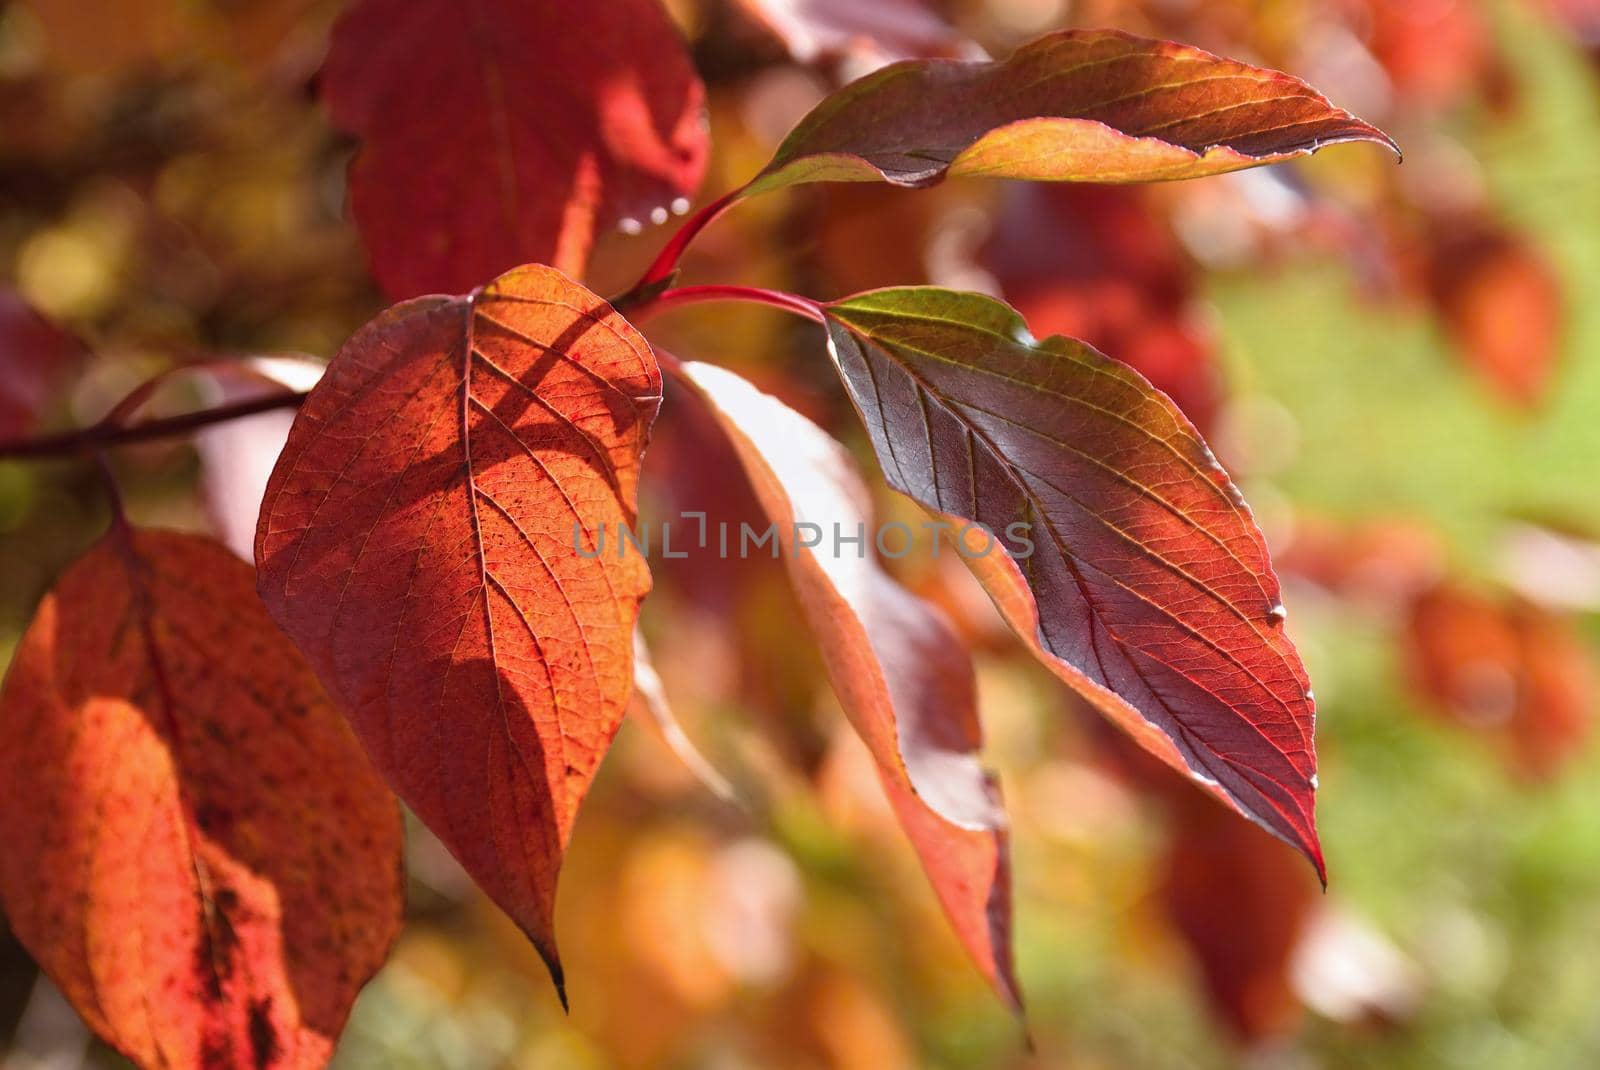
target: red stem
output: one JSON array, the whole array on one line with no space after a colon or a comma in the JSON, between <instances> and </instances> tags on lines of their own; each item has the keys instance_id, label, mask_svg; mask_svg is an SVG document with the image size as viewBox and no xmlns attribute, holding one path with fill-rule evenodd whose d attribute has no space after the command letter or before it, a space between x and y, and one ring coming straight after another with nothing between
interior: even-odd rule
<instances>
[{"instance_id":1,"label":"red stem","mask_svg":"<svg viewBox=\"0 0 1600 1070\"><path fill-rule=\"evenodd\" d=\"M727 193L706 205L689 217L663 248L644 274L628 293L636 293L671 276L684 252L701 231L734 204L742 190L742 186Z\"/></svg>"},{"instance_id":2,"label":"red stem","mask_svg":"<svg viewBox=\"0 0 1600 1070\"><path fill-rule=\"evenodd\" d=\"M763 304L784 310L820 323L824 322L824 312L821 304L801 295L768 289L731 285L696 285L669 289L662 292L652 300L633 309L629 317L637 321L671 306L718 301L738 301Z\"/></svg>"},{"instance_id":3,"label":"red stem","mask_svg":"<svg viewBox=\"0 0 1600 1070\"><path fill-rule=\"evenodd\" d=\"M122 501L121 493L109 463L104 453L98 450L93 454L96 467L104 490L106 494L111 515L111 529L125 534L129 529L129 524Z\"/></svg>"}]
</instances>

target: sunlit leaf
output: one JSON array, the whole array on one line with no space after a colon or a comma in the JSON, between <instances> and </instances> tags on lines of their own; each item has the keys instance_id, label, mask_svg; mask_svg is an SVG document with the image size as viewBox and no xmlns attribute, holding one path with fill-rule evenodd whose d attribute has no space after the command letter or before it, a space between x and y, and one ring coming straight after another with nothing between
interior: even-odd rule
<instances>
[{"instance_id":1,"label":"sunlit leaf","mask_svg":"<svg viewBox=\"0 0 1600 1070\"><path fill-rule=\"evenodd\" d=\"M680 377L702 397L728 435L782 544L791 579L844 711L874 757L885 791L960 939L996 991L1015 1008L1021 1003L1011 961L1010 879L1005 826L996 784L976 759L980 741L971 660L940 613L895 582L876 562L868 494L845 451L816 425L726 370L705 363L683 364Z\"/></svg>"},{"instance_id":2,"label":"sunlit leaf","mask_svg":"<svg viewBox=\"0 0 1600 1070\"><path fill-rule=\"evenodd\" d=\"M318 1067L326 1062L359 989L381 964L402 920L399 809L302 657L268 618L254 592L250 568L208 539L118 526L67 571L41 605L18 650L0 697L0 899L15 932L96 1033L143 1068Z\"/></svg>"},{"instance_id":3,"label":"sunlit leaf","mask_svg":"<svg viewBox=\"0 0 1600 1070\"><path fill-rule=\"evenodd\" d=\"M937 513L986 526L960 533L958 543L1008 621L1049 667L1159 756L1322 865L1313 819L1313 713L1306 674L1282 627L1285 614L1265 545L1242 498L1190 423L1137 373L1078 342L1058 336L1036 343L1015 311L990 298L929 287L869 292L825 306L832 351L890 484Z\"/></svg>"},{"instance_id":4,"label":"sunlit leaf","mask_svg":"<svg viewBox=\"0 0 1600 1070\"><path fill-rule=\"evenodd\" d=\"M647 343L604 302L551 268L518 269L467 296L423 298L397 306L364 327L340 351L302 408L267 488L255 544L262 597L343 706L384 777L538 947L560 985L552 918L557 875L576 812L623 716L631 690L633 628L650 573L640 553L616 553L619 526L634 524L638 463L659 402L660 376Z\"/></svg>"},{"instance_id":5,"label":"sunlit leaf","mask_svg":"<svg viewBox=\"0 0 1600 1070\"><path fill-rule=\"evenodd\" d=\"M1373 141L1393 147L1386 135L1342 110L1296 78L1218 57L1195 48L1104 30L1068 30L1040 37L1001 62L917 60L894 64L852 83L823 101L794 129L746 191L752 193L815 181L885 181L904 186L925 186L952 174L1053 181L1127 182L1198 177L1278 161L1345 141Z\"/></svg>"}]
</instances>

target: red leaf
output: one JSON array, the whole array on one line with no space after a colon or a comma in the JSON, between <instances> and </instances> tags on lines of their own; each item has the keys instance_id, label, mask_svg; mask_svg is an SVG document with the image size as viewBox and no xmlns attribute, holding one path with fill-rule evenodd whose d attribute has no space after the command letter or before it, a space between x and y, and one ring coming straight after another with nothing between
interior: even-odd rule
<instances>
[{"instance_id":1,"label":"red leaf","mask_svg":"<svg viewBox=\"0 0 1600 1070\"><path fill-rule=\"evenodd\" d=\"M886 793L961 941L995 990L1013 1007L1020 1009L1020 996L1012 968L1010 884L1005 825L996 784L976 760L980 742L972 663L941 613L900 586L878 566L869 548L834 542L835 533L874 540L869 498L845 451L816 425L726 370L704 363L683 364L678 376L704 400L729 437L781 542L793 585L846 714L875 759ZM811 549L796 537L797 525L815 525L823 542Z\"/></svg>"},{"instance_id":2,"label":"red leaf","mask_svg":"<svg viewBox=\"0 0 1600 1070\"><path fill-rule=\"evenodd\" d=\"M1245 65L1188 46L1139 38L1111 30L1071 30L1042 36L1000 62L917 60L894 64L856 81L823 101L793 130L747 192L759 192L804 182L881 180L904 186L927 186L950 174L1060 181L1128 182L1195 177L1270 163L1345 141L1372 141L1394 147L1385 134L1333 105L1308 86L1287 75Z\"/></svg>"},{"instance_id":3,"label":"red leaf","mask_svg":"<svg viewBox=\"0 0 1600 1070\"><path fill-rule=\"evenodd\" d=\"M1136 373L1079 342L1057 337L1034 343L1015 311L987 297L928 288L873 291L825 306L833 353L890 484L938 513L984 524L995 540L968 531L965 552L1003 614L1046 665L1161 758L1322 865L1313 822L1313 714L1305 671L1282 629L1284 613L1264 542L1238 492L1188 420Z\"/></svg>"},{"instance_id":4,"label":"red leaf","mask_svg":"<svg viewBox=\"0 0 1600 1070\"><path fill-rule=\"evenodd\" d=\"M1378 518L1354 524L1332 520L1304 510L1295 512L1291 539L1276 554L1277 569L1318 585L1342 599L1390 619L1405 608L1421 589L1431 585L1442 571L1447 553L1440 536L1425 523L1410 519Z\"/></svg>"},{"instance_id":5,"label":"red leaf","mask_svg":"<svg viewBox=\"0 0 1600 1070\"><path fill-rule=\"evenodd\" d=\"M36 429L38 418L83 366L88 354L82 342L70 333L45 320L16 292L0 287L0 437L28 435Z\"/></svg>"},{"instance_id":6,"label":"red leaf","mask_svg":"<svg viewBox=\"0 0 1600 1070\"><path fill-rule=\"evenodd\" d=\"M1445 582L1421 594L1412 605L1407 631L1409 669L1419 691L1446 715L1497 740L1513 770L1530 779L1541 780L1554 776L1590 739L1600 688L1593 656L1568 620L1518 599L1497 601Z\"/></svg>"},{"instance_id":7,"label":"red leaf","mask_svg":"<svg viewBox=\"0 0 1600 1070\"><path fill-rule=\"evenodd\" d=\"M1482 7L1459 0L1411 0L1400 5L1387 0L1368 0L1361 13L1370 24L1370 50L1389 75L1395 92L1409 108L1452 106L1490 78L1495 60L1492 33Z\"/></svg>"},{"instance_id":8,"label":"red leaf","mask_svg":"<svg viewBox=\"0 0 1600 1070\"><path fill-rule=\"evenodd\" d=\"M1000 283L1006 299L1037 333L1075 337L1133 367L1171 398L1202 431L1210 428L1222 393L1210 335L1198 310L1194 268L1143 192L1132 188L1086 185L1041 186L1016 185L1007 187L992 237L981 252L982 262Z\"/></svg>"},{"instance_id":9,"label":"red leaf","mask_svg":"<svg viewBox=\"0 0 1600 1070\"><path fill-rule=\"evenodd\" d=\"M672 25L656 0L569 4L546 0L358 0L335 27L321 91L334 122L365 142L349 173L352 210L380 284L395 299L431 292L459 293L522 262L543 261L580 275L596 233L623 218L644 219L697 189L709 146L702 113L704 92Z\"/></svg>"},{"instance_id":10,"label":"red leaf","mask_svg":"<svg viewBox=\"0 0 1600 1070\"><path fill-rule=\"evenodd\" d=\"M1256 828L1235 819L1208 796L1154 761L1118 734L1091 723L1091 740L1110 769L1159 803L1167 824L1165 858L1156 891L1168 918L1192 954L1213 1013L1240 1040L1253 1044L1290 1032L1301 1018L1301 996L1290 981L1318 916L1316 886L1292 852ZM1329 1000L1370 998L1382 983L1376 972L1358 979L1355 992L1337 979L1324 987ZM1344 948L1345 960L1331 967L1346 966L1355 948Z\"/></svg>"},{"instance_id":11,"label":"red leaf","mask_svg":"<svg viewBox=\"0 0 1600 1070\"><path fill-rule=\"evenodd\" d=\"M1290 982L1292 960L1312 918L1316 902L1315 885L1292 854L1257 830L1232 819L1208 801L1191 794L1176 809L1160 893L1165 910L1194 955L1214 1012L1242 1040L1257 1042L1292 1031L1301 1018L1301 1006Z\"/></svg>"},{"instance_id":12,"label":"red leaf","mask_svg":"<svg viewBox=\"0 0 1600 1070\"><path fill-rule=\"evenodd\" d=\"M387 781L533 941L562 984L552 925L556 878L576 811L623 716L631 691L633 627L650 572L638 553L580 556L574 538L592 555L602 531L615 542L620 524L633 525L639 461L659 402L660 376L647 342L609 306L553 269L530 265L462 297L425 297L394 307L363 328L344 346L302 408L267 487L255 544L262 596L343 707Z\"/></svg>"},{"instance_id":13,"label":"red leaf","mask_svg":"<svg viewBox=\"0 0 1600 1070\"><path fill-rule=\"evenodd\" d=\"M320 1067L327 1061L360 987L379 968L402 920L401 828L397 806L297 651L269 620L252 588L251 570L220 546L199 537L118 527L71 567L44 600L17 651L0 698L0 895L14 931L96 1032L142 1067Z\"/></svg>"}]
</instances>

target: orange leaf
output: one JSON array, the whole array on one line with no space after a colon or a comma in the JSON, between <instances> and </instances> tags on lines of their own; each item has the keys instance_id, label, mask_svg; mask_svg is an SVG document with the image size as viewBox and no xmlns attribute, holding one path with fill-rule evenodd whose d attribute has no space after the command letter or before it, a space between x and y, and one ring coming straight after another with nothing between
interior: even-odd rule
<instances>
[{"instance_id":1,"label":"orange leaf","mask_svg":"<svg viewBox=\"0 0 1600 1070\"><path fill-rule=\"evenodd\" d=\"M402 920L401 829L397 807L300 655L268 618L253 590L249 567L208 539L166 532L133 531L119 525L67 571L41 605L17 652L0 697L0 896L14 931L96 1032L142 1067L320 1067L327 1061L359 989L381 964Z\"/></svg>"},{"instance_id":2,"label":"orange leaf","mask_svg":"<svg viewBox=\"0 0 1600 1070\"><path fill-rule=\"evenodd\" d=\"M835 542L836 534L874 541L868 494L844 449L817 426L727 370L691 362L680 367L678 376L705 401L731 441L782 544L793 585L845 712L876 761L886 793L958 935L990 984L1012 1007L1021 1008L1012 965L1010 883L1005 824L996 785L976 759L980 741L971 660L940 612L903 588L878 566L869 546Z\"/></svg>"},{"instance_id":3,"label":"orange leaf","mask_svg":"<svg viewBox=\"0 0 1600 1070\"><path fill-rule=\"evenodd\" d=\"M576 4L537 0L358 0L336 25L322 77L322 96L335 123L364 141L349 176L352 211L383 289L396 300L430 292L458 293L522 262L543 261L580 275L595 235L621 218L646 219L696 191L709 147L702 110L704 91L670 20L655 0L618 0Z\"/></svg>"},{"instance_id":4,"label":"orange leaf","mask_svg":"<svg viewBox=\"0 0 1600 1070\"><path fill-rule=\"evenodd\" d=\"M1450 0L1414 0L1399 4L1384 0L1367 0L1359 14L1370 25L1370 51L1387 73L1397 96L1411 109L1447 107L1456 104L1489 78L1495 64L1493 31L1481 5Z\"/></svg>"},{"instance_id":5,"label":"orange leaf","mask_svg":"<svg viewBox=\"0 0 1600 1070\"><path fill-rule=\"evenodd\" d=\"M1441 583L1418 595L1411 608L1406 637L1409 668L1419 692L1452 719L1496 738L1513 770L1532 781L1550 779L1582 749L1592 735L1595 706L1600 697L1600 679L1590 650L1568 620L1521 599L1494 600L1450 583Z\"/></svg>"},{"instance_id":6,"label":"orange leaf","mask_svg":"<svg viewBox=\"0 0 1600 1070\"><path fill-rule=\"evenodd\" d=\"M1560 278L1541 252L1530 241L1490 219L1469 216L1445 218L1435 223L1428 252L1428 283L1443 324L1470 367L1507 402L1528 411L1544 401L1557 366L1566 303Z\"/></svg>"},{"instance_id":7,"label":"orange leaf","mask_svg":"<svg viewBox=\"0 0 1600 1070\"><path fill-rule=\"evenodd\" d=\"M1045 35L998 62L912 60L890 65L845 87L819 104L788 136L746 192L755 193L815 181L884 181L903 186L927 186L950 174L1053 181L1131 182L1196 177L1271 163L1345 141L1373 141L1394 148L1387 136L1338 107L1294 77L1221 58L1188 46L1136 37L1112 30L1070 30Z\"/></svg>"},{"instance_id":8,"label":"orange leaf","mask_svg":"<svg viewBox=\"0 0 1600 1070\"><path fill-rule=\"evenodd\" d=\"M642 554L597 553L596 536L633 524L639 461L659 402L660 374L646 341L603 301L549 267L520 268L467 296L422 298L393 307L358 332L341 350L301 409L265 494L256 542L262 597L345 708L373 760L390 784L532 940L562 985L552 925L557 874L577 810L624 714L631 690L633 627L651 578Z\"/></svg>"}]
</instances>

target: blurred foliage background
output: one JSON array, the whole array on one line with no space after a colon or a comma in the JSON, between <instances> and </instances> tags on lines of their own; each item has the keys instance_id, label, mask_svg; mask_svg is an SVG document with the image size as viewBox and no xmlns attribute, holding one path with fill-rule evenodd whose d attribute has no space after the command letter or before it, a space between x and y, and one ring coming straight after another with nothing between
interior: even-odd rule
<instances>
[{"instance_id":1,"label":"blurred foliage background","mask_svg":"<svg viewBox=\"0 0 1600 1070\"><path fill-rule=\"evenodd\" d=\"M953 613L978 657L989 761L999 770L1013 821L1018 955L1033 1048L964 960L830 695L779 571L768 562L662 561L644 619L676 715L739 799L711 793L639 718L624 729L578 825L558 912L574 1011L562 1016L536 955L419 827L410 840L410 920L390 963L360 1000L336 1061L341 1067L738 1068L1572 1068L1600 1063L1600 755L1590 743L1600 618L1600 312L1586 300L1600 285L1600 9L1585 0L673 0L709 90L715 155L706 198L754 173L792 122L833 86L893 57L995 54L1054 27L1112 25L1295 72L1401 141L1406 164L1350 146L1289 167L1143 190L958 183L923 192L857 187L806 190L746 204L707 233L685 263L689 281L743 281L830 296L890 283L929 282L1004 294L1043 333L1074 332L1143 370L1201 424L1253 504L1284 578L1291 627L1317 687L1328 893L1282 848L1140 759L1019 653L949 553L895 562L903 578ZM314 82L336 3L329 0L33 0L0 8L0 436L90 423L149 374L202 357L306 354L321 361L381 305L342 207L350 144L327 127ZM285 425L269 415L202 439L126 448L115 460L138 520L242 538ZM43 589L103 528L106 510L85 465L0 463L0 659L8 654ZM814 331L768 310L721 307L663 317L650 335L675 352L733 366L868 453ZM0 1054L7 1069L115 1066L0 925ZM713 523L755 514L727 458L670 396L649 457L646 512L706 509ZM588 283L603 294L630 282L667 233L640 220L602 241ZM156 400L172 412L218 400L221 387L195 379ZM883 491L882 517L917 517Z\"/></svg>"}]
</instances>

